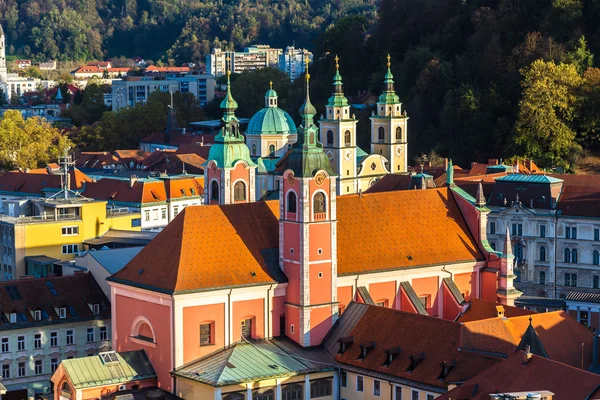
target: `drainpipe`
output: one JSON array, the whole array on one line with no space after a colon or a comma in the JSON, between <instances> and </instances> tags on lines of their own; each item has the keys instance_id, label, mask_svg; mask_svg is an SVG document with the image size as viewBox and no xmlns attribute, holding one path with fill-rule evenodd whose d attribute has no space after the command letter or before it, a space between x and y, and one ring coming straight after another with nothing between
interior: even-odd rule
<instances>
[{"instance_id":1,"label":"drainpipe","mask_svg":"<svg viewBox=\"0 0 600 400\"><path fill-rule=\"evenodd\" d=\"M266 325L266 333L265 338L267 339L271 339L272 337L271 314L270 305L271 305L270 300L270 293L273 287L271 284L267 290L266 306L267 312L267 320L265 321Z\"/></svg>"},{"instance_id":2,"label":"drainpipe","mask_svg":"<svg viewBox=\"0 0 600 400\"><path fill-rule=\"evenodd\" d=\"M232 337L231 332L232 334L231 317L231 301L232 289L230 289L228 295L227 293L228 299L227 316L226 314L228 330L226 333L227 335L227 339L228 346L231 346L232 342Z\"/></svg>"},{"instance_id":3,"label":"drainpipe","mask_svg":"<svg viewBox=\"0 0 600 400\"><path fill-rule=\"evenodd\" d=\"M557 264L557 256L558 252L557 245L557 232L558 218L558 214L556 214L559 211L556 211L555 215L555 220L554 235L553 239L554 247L554 297L556 300L557 296Z\"/></svg>"},{"instance_id":4,"label":"drainpipe","mask_svg":"<svg viewBox=\"0 0 600 400\"><path fill-rule=\"evenodd\" d=\"M453 281L453 274L452 272L447 270L446 267L446 265L444 265L441 269L441 271L445 272L449 274L450 274L450 277Z\"/></svg>"}]
</instances>

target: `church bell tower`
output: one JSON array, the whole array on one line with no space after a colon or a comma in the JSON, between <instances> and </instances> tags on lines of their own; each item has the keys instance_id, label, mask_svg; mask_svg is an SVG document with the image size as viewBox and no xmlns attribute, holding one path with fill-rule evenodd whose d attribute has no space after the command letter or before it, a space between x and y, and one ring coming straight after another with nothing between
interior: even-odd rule
<instances>
[{"instance_id":1,"label":"church bell tower","mask_svg":"<svg viewBox=\"0 0 600 400\"><path fill-rule=\"evenodd\" d=\"M338 313L337 293L336 176L318 138L318 130L314 123L315 109L310 100L309 89L308 58L306 62L306 99L300 110L302 121L298 129L298 140L284 160L279 178L280 216L280 243L279 256L280 266L288 278L285 307L285 334L293 340L303 346L319 345L335 321Z\"/></svg>"},{"instance_id":2,"label":"church bell tower","mask_svg":"<svg viewBox=\"0 0 600 400\"><path fill-rule=\"evenodd\" d=\"M6 44L5 35L2 27L0 24L0 83L7 83L7 77L6 56ZM9 95L6 93L7 97Z\"/></svg>"}]
</instances>

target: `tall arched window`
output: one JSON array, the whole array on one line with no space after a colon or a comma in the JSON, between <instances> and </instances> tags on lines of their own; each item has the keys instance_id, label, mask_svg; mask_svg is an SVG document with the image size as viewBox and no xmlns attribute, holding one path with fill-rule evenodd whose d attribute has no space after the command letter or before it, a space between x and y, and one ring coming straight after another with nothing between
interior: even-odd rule
<instances>
[{"instance_id":1,"label":"tall arched window","mask_svg":"<svg viewBox=\"0 0 600 400\"><path fill-rule=\"evenodd\" d=\"M71 389L67 381L64 381L60 388L61 394L60 392L61 397L70 398L71 398Z\"/></svg>"},{"instance_id":2,"label":"tall arched window","mask_svg":"<svg viewBox=\"0 0 600 400\"><path fill-rule=\"evenodd\" d=\"M288 195L287 206L287 212L292 213L296 213L297 211L297 200L296 195L294 192L290 191Z\"/></svg>"},{"instance_id":3,"label":"tall arched window","mask_svg":"<svg viewBox=\"0 0 600 400\"><path fill-rule=\"evenodd\" d=\"M598 250L594 250L593 253L593 264L596 265L600 265L600 252Z\"/></svg>"},{"instance_id":4,"label":"tall arched window","mask_svg":"<svg viewBox=\"0 0 600 400\"><path fill-rule=\"evenodd\" d=\"M211 190L210 194L211 196L211 200L218 201L219 199L219 186L217 182L216 181L212 181L214 182L211 182Z\"/></svg>"},{"instance_id":5,"label":"tall arched window","mask_svg":"<svg viewBox=\"0 0 600 400\"><path fill-rule=\"evenodd\" d=\"M345 146L350 146L351 144L351 132L348 130L346 130L344 136L344 140Z\"/></svg>"},{"instance_id":6,"label":"tall arched window","mask_svg":"<svg viewBox=\"0 0 600 400\"><path fill-rule=\"evenodd\" d=\"M332 131L330 130L328 130L327 133L327 145L333 145L334 139L334 135Z\"/></svg>"},{"instance_id":7,"label":"tall arched window","mask_svg":"<svg viewBox=\"0 0 600 400\"><path fill-rule=\"evenodd\" d=\"M292 384L282 385L281 390L282 388L282 395L283 399L300 399L304 398L303 393L303 387L301 384L295 383L290 383Z\"/></svg>"},{"instance_id":8,"label":"tall arched window","mask_svg":"<svg viewBox=\"0 0 600 400\"><path fill-rule=\"evenodd\" d=\"M269 147L269 157L275 157L275 147L272 143Z\"/></svg>"},{"instance_id":9,"label":"tall arched window","mask_svg":"<svg viewBox=\"0 0 600 400\"><path fill-rule=\"evenodd\" d=\"M325 195L321 192L319 192L315 194L313 202L313 212L316 213L325 213L326 211L326 201Z\"/></svg>"},{"instance_id":10,"label":"tall arched window","mask_svg":"<svg viewBox=\"0 0 600 400\"><path fill-rule=\"evenodd\" d=\"M378 139L380 140L384 140L385 138L385 129L383 127L379 127L378 132Z\"/></svg>"},{"instance_id":11,"label":"tall arched window","mask_svg":"<svg viewBox=\"0 0 600 400\"><path fill-rule=\"evenodd\" d=\"M570 263L571 257L571 253L569 248L565 248L564 251L564 257L563 261L566 263Z\"/></svg>"},{"instance_id":12,"label":"tall arched window","mask_svg":"<svg viewBox=\"0 0 600 400\"><path fill-rule=\"evenodd\" d=\"M396 130L396 140L401 140L402 138L402 129L401 127L397 127Z\"/></svg>"},{"instance_id":13,"label":"tall arched window","mask_svg":"<svg viewBox=\"0 0 600 400\"><path fill-rule=\"evenodd\" d=\"M539 260L542 261L546 261L546 248L543 246L541 246L539 250Z\"/></svg>"},{"instance_id":14,"label":"tall arched window","mask_svg":"<svg viewBox=\"0 0 600 400\"><path fill-rule=\"evenodd\" d=\"M252 144L252 155L255 156L256 156L256 153L257 149L256 144Z\"/></svg>"},{"instance_id":15,"label":"tall arched window","mask_svg":"<svg viewBox=\"0 0 600 400\"><path fill-rule=\"evenodd\" d=\"M246 200L246 186L244 182L243 181L239 181L235 183L234 188L234 201L242 201Z\"/></svg>"},{"instance_id":16,"label":"tall arched window","mask_svg":"<svg viewBox=\"0 0 600 400\"><path fill-rule=\"evenodd\" d=\"M578 253L577 249L573 249L571 252L571 263L577 263L578 261Z\"/></svg>"},{"instance_id":17,"label":"tall arched window","mask_svg":"<svg viewBox=\"0 0 600 400\"><path fill-rule=\"evenodd\" d=\"M242 392L235 392L233 393L229 393L223 396L223 400L245 400L245 394Z\"/></svg>"}]
</instances>

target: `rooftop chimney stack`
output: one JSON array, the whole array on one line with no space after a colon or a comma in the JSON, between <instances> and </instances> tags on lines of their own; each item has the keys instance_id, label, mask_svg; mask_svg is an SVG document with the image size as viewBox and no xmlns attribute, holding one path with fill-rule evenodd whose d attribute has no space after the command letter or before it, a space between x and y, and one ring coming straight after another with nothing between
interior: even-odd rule
<instances>
[{"instance_id":1,"label":"rooftop chimney stack","mask_svg":"<svg viewBox=\"0 0 600 400\"><path fill-rule=\"evenodd\" d=\"M530 347L528 344L526 347L525 345L525 349L523 357L523 364L527 364L531 359L533 355L533 354L530 349Z\"/></svg>"}]
</instances>

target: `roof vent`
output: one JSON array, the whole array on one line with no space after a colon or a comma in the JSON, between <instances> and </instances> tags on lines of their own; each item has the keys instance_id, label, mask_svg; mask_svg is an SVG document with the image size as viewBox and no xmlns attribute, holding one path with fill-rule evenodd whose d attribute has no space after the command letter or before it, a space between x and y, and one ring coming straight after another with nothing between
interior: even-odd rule
<instances>
[{"instance_id":1,"label":"roof vent","mask_svg":"<svg viewBox=\"0 0 600 400\"><path fill-rule=\"evenodd\" d=\"M407 259L410 261L414 260L413 259L411 255L407 255Z\"/></svg>"},{"instance_id":2,"label":"roof vent","mask_svg":"<svg viewBox=\"0 0 600 400\"><path fill-rule=\"evenodd\" d=\"M253 278L257 277L256 276L256 272L253 271L250 273Z\"/></svg>"},{"instance_id":3,"label":"roof vent","mask_svg":"<svg viewBox=\"0 0 600 400\"><path fill-rule=\"evenodd\" d=\"M140 276L144 271L143 267L142 269L141 267L140 270L139 269L138 273Z\"/></svg>"},{"instance_id":4,"label":"roof vent","mask_svg":"<svg viewBox=\"0 0 600 400\"><path fill-rule=\"evenodd\" d=\"M534 392L532 393L528 393L526 397L527 400L531 400L535 399L537 400L542 399L542 397L540 393Z\"/></svg>"},{"instance_id":5,"label":"roof vent","mask_svg":"<svg viewBox=\"0 0 600 400\"><path fill-rule=\"evenodd\" d=\"M352 336L347 336L349 337L345 337L338 339L339 345L340 343L339 353L342 354L343 354L352 343L354 343L354 337Z\"/></svg>"}]
</instances>

